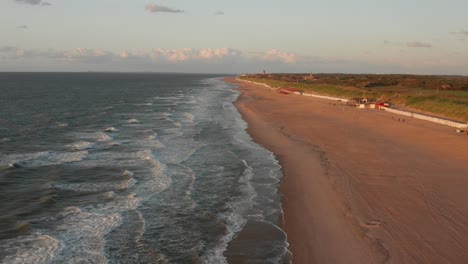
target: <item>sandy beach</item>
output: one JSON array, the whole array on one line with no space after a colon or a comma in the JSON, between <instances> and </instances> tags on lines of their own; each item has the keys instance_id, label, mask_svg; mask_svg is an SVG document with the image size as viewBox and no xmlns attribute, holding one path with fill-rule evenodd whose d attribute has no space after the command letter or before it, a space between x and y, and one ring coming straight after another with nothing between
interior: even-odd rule
<instances>
[{"instance_id":1,"label":"sandy beach","mask_svg":"<svg viewBox=\"0 0 468 264\"><path fill-rule=\"evenodd\" d=\"M240 85L241 96L235 104L248 124L248 131L255 141L274 153L282 166L284 175L279 192L283 197L283 228L287 234L294 263L468 263L468 135L454 133L456 129L421 121L394 115L381 110L355 109L339 102L294 95L282 95L270 89L230 79L225 80Z\"/></svg>"}]
</instances>

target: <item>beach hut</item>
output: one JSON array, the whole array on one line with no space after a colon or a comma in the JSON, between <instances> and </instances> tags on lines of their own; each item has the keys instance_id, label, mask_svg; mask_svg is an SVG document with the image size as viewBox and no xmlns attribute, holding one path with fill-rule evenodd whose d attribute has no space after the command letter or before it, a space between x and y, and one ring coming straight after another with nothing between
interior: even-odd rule
<instances>
[{"instance_id":1,"label":"beach hut","mask_svg":"<svg viewBox=\"0 0 468 264\"><path fill-rule=\"evenodd\" d=\"M300 94L300 91L294 88L286 87L283 87L279 88L279 93L284 94Z\"/></svg>"}]
</instances>

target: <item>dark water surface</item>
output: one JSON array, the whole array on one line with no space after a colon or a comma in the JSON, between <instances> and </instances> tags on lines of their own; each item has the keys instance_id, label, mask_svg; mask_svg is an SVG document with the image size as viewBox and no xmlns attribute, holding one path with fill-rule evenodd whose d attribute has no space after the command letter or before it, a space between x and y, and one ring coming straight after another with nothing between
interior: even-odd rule
<instances>
[{"instance_id":1,"label":"dark water surface","mask_svg":"<svg viewBox=\"0 0 468 264\"><path fill-rule=\"evenodd\" d=\"M232 103L239 96L234 86L225 83L218 76L177 74L31 73L0 73L0 262L8 263L227 263L226 255L242 256L247 263L289 263L289 256L285 234L277 227L281 211L277 188L281 175L280 168L272 154L254 143L245 131L246 125ZM260 226L269 233L275 232L282 235L260 237L254 244L244 244L240 241L226 250L236 234L253 226Z\"/></svg>"}]
</instances>

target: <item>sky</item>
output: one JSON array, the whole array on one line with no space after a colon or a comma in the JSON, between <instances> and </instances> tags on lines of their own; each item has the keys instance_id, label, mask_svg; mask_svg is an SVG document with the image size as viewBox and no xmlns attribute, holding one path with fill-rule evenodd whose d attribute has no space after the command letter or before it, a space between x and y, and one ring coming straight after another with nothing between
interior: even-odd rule
<instances>
[{"instance_id":1,"label":"sky","mask_svg":"<svg viewBox=\"0 0 468 264\"><path fill-rule=\"evenodd\" d=\"M291 72L391 73L468 75L468 0L302 0L240 0L234 1L212 0L39 0L0 0L0 71L73 71L164 72L218 73Z\"/></svg>"}]
</instances>

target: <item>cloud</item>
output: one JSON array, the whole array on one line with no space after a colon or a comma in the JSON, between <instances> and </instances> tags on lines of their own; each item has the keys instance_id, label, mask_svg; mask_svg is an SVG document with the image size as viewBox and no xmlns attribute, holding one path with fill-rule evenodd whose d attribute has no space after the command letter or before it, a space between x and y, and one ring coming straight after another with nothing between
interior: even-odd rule
<instances>
[{"instance_id":1,"label":"cloud","mask_svg":"<svg viewBox=\"0 0 468 264\"><path fill-rule=\"evenodd\" d=\"M181 49L162 49L158 48L153 50L150 55L153 60L160 59L166 60L172 62L178 62L198 60L199 61L207 61L220 60L222 59L239 57L241 54L241 52L237 50L228 48L203 48L198 50L189 48Z\"/></svg>"},{"instance_id":2,"label":"cloud","mask_svg":"<svg viewBox=\"0 0 468 264\"><path fill-rule=\"evenodd\" d=\"M14 60L23 59L43 59L58 60L72 62L101 63L104 62L110 62L116 57L113 53L106 51L91 49L79 48L67 51L45 50L32 50L11 46L4 46L0 48L0 52L3 56L4 59Z\"/></svg>"},{"instance_id":3,"label":"cloud","mask_svg":"<svg viewBox=\"0 0 468 264\"><path fill-rule=\"evenodd\" d=\"M464 29L454 32L450 32L451 34L458 35L468 36L468 30L462 30Z\"/></svg>"},{"instance_id":4,"label":"cloud","mask_svg":"<svg viewBox=\"0 0 468 264\"><path fill-rule=\"evenodd\" d=\"M127 59L130 55L130 53L124 50L124 52L123 50L120 54L120 58L125 59Z\"/></svg>"},{"instance_id":5,"label":"cloud","mask_svg":"<svg viewBox=\"0 0 468 264\"><path fill-rule=\"evenodd\" d=\"M431 44L423 42L408 42L405 44L409 47L416 48L431 48L432 46Z\"/></svg>"},{"instance_id":6,"label":"cloud","mask_svg":"<svg viewBox=\"0 0 468 264\"><path fill-rule=\"evenodd\" d=\"M16 47L12 46L4 46L0 47L0 53L7 53L14 52L18 49Z\"/></svg>"},{"instance_id":7,"label":"cloud","mask_svg":"<svg viewBox=\"0 0 468 264\"><path fill-rule=\"evenodd\" d=\"M38 5L40 4L42 0L15 0L16 3L27 4L34 5Z\"/></svg>"},{"instance_id":8,"label":"cloud","mask_svg":"<svg viewBox=\"0 0 468 264\"><path fill-rule=\"evenodd\" d=\"M206 60L227 58L239 57L241 54L241 52L237 50L228 48L218 48L216 49L207 48L199 50L198 54L198 58L201 59Z\"/></svg>"},{"instance_id":9,"label":"cloud","mask_svg":"<svg viewBox=\"0 0 468 264\"><path fill-rule=\"evenodd\" d=\"M401 47L406 46L406 47L417 48L432 48L432 44L424 42L420 42L416 41L403 43L401 42L397 42L386 40L384 40L384 45Z\"/></svg>"},{"instance_id":10,"label":"cloud","mask_svg":"<svg viewBox=\"0 0 468 264\"><path fill-rule=\"evenodd\" d=\"M403 43L386 40L384 40L384 45L399 46L403 45L401 44Z\"/></svg>"},{"instance_id":11,"label":"cloud","mask_svg":"<svg viewBox=\"0 0 468 264\"><path fill-rule=\"evenodd\" d=\"M227 48L210 48L194 49L190 48L178 49L165 49L157 48L147 52L139 52L133 53L129 51L125 50L118 53L96 49L77 48L72 50L62 51L46 50L48 51L26 50L12 46L4 46L0 48L0 53L5 57L9 59L32 58L41 58L68 61L69 62L82 62L96 64L109 62L136 61L148 63L155 62L163 62L178 63L191 61L208 63L215 62L231 61L234 59L241 57L242 53L238 50Z\"/></svg>"},{"instance_id":12,"label":"cloud","mask_svg":"<svg viewBox=\"0 0 468 264\"><path fill-rule=\"evenodd\" d=\"M26 25L22 25L15 27L18 29L24 29L22 30L27 29L28 29L28 26Z\"/></svg>"},{"instance_id":13,"label":"cloud","mask_svg":"<svg viewBox=\"0 0 468 264\"><path fill-rule=\"evenodd\" d=\"M98 64L107 62L111 62L111 61L118 56L110 52L97 49L76 48L76 49L69 51L63 52L59 59L70 61L87 62L85 63ZM50 53L45 54L50 56Z\"/></svg>"},{"instance_id":14,"label":"cloud","mask_svg":"<svg viewBox=\"0 0 468 264\"><path fill-rule=\"evenodd\" d=\"M213 14L216 15L223 15L226 14L222 11L217 11Z\"/></svg>"},{"instance_id":15,"label":"cloud","mask_svg":"<svg viewBox=\"0 0 468 264\"><path fill-rule=\"evenodd\" d=\"M297 54L284 52L276 49L275 49L268 51L259 57L263 60L274 62L280 62L288 64L292 64L297 62L298 58Z\"/></svg>"},{"instance_id":16,"label":"cloud","mask_svg":"<svg viewBox=\"0 0 468 264\"><path fill-rule=\"evenodd\" d=\"M185 10L178 9L174 9L164 6L153 4L150 3L145 6L146 7L144 8L150 12L154 12L152 13L158 12L175 13L183 13L184 11Z\"/></svg>"},{"instance_id":17,"label":"cloud","mask_svg":"<svg viewBox=\"0 0 468 264\"><path fill-rule=\"evenodd\" d=\"M42 0L15 0L16 3L24 4L35 5L50 6L51 4L52 3L46 2L42 2Z\"/></svg>"},{"instance_id":18,"label":"cloud","mask_svg":"<svg viewBox=\"0 0 468 264\"><path fill-rule=\"evenodd\" d=\"M468 30L459 30L461 31L453 32L451 33L453 34L458 34L466 36L468 36Z\"/></svg>"}]
</instances>

